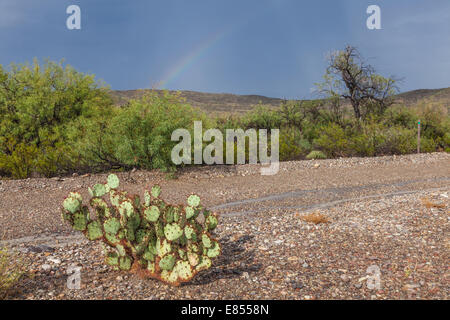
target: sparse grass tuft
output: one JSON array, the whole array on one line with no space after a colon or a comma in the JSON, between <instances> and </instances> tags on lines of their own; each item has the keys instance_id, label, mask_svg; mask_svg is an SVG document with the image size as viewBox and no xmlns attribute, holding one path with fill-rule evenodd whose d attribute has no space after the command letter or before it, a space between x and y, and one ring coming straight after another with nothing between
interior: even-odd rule
<instances>
[{"instance_id":1,"label":"sparse grass tuft","mask_svg":"<svg viewBox=\"0 0 450 320\"><path fill-rule=\"evenodd\" d=\"M326 216L319 212L314 212L301 216L300 217L301 220L309 223L313 223L317 225L319 224L326 223L330 223L329 219Z\"/></svg>"},{"instance_id":2,"label":"sparse grass tuft","mask_svg":"<svg viewBox=\"0 0 450 320\"><path fill-rule=\"evenodd\" d=\"M424 206L429 209L432 208L442 209L446 207L446 205L441 203L436 203L431 200L428 198L423 198L421 200Z\"/></svg>"},{"instance_id":3,"label":"sparse grass tuft","mask_svg":"<svg viewBox=\"0 0 450 320\"><path fill-rule=\"evenodd\" d=\"M10 252L7 248L0 247L0 300L5 299L9 296L8 295L15 285L26 272L26 268L22 262L15 253Z\"/></svg>"}]
</instances>

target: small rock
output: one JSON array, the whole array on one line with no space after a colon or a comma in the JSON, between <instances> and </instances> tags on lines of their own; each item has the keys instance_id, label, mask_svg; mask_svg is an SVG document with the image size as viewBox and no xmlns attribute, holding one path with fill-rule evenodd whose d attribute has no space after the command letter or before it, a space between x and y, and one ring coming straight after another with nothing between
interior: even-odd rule
<instances>
[{"instance_id":1,"label":"small rock","mask_svg":"<svg viewBox=\"0 0 450 320\"><path fill-rule=\"evenodd\" d=\"M117 276L116 279L116 281L120 281L118 282L123 281L123 277L121 276Z\"/></svg>"},{"instance_id":2,"label":"small rock","mask_svg":"<svg viewBox=\"0 0 450 320\"><path fill-rule=\"evenodd\" d=\"M304 268L308 268L309 266L306 262L302 265L303 267Z\"/></svg>"},{"instance_id":3,"label":"small rock","mask_svg":"<svg viewBox=\"0 0 450 320\"><path fill-rule=\"evenodd\" d=\"M351 279L345 274L342 274L340 277L342 281L347 282Z\"/></svg>"},{"instance_id":4,"label":"small rock","mask_svg":"<svg viewBox=\"0 0 450 320\"><path fill-rule=\"evenodd\" d=\"M47 260L51 262L56 264L60 264L61 262L61 260L56 258L48 257Z\"/></svg>"},{"instance_id":5,"label":"small rock","mask_svg":"<svg viewBox=\"0 0 450 320\"><path fill-rule=\"evenodd\" d=\"M302 283L298 282L293 282L292 285L293 289L298 290L302 289L303 287L304 289L304 285Z\"/></svg>"},{"instance_id":6,"label":"small rock","mask_svg":"<svg viewBox=\"0 0 450 320\"><path fill-rule=\"evenodd\" d=\"M47 264L43 264L41 267L44 271L48 271L51 270L52 266L51 268L51 265Z\"/></svg>"}]
</instances>

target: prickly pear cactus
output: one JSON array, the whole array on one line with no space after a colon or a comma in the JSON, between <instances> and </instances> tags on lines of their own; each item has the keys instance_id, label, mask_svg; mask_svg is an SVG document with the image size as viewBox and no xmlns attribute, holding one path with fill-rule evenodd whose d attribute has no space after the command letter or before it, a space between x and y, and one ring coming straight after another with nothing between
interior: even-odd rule
<instances>
[{"instance_id":1,"label":"prickly pear cactus","mask_svg":"<svg viewBox=\"0 0 450 320\"><path fill-rule=\"evenodd\" d=\"M105 256L105 262L118 270L128 270L136 268L140 273L173 285L177 285L191 280L198 272L210 268L212 264L212 259L220 255L221 247L217 240L213 239L210 232L216 228L218 221L217 216L201 206L200 199L196 194L188 197L186 205L175 206L168 204L160 198L161 190L160 186L153 186L150 190L145 192L143 202L136 196L129 196L126 192L118 190L119 180L116 175L112 174L108 178L106 184L97 184L88 190L91 197L89 204L95 214L95 220L91 215L88 206L83 205L82 196L76 192L70 192L63 203L62 218L69 223L75 230L80 231L90 240L100 240L104 242ZM205 217L201 220L197 218L201 215Z\"/></svg>"}]
</instances>

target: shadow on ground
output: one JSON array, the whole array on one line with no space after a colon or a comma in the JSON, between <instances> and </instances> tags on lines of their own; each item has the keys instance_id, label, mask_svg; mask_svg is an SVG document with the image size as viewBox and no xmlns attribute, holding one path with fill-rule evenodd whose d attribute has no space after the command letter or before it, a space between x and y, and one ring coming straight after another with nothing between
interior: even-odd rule
<instances>
[{"instance_id":1,"label":"shadow on ground","mask_svg":"<svg viewBox=\"0 0 450 320\"><path fill-rule=\"evenodd\" d=\"M263 266L259 263L255 263L255 249L249 250L245 249L245 244L252 241L254 237L246 235L241 237L237 240L231 240L230 237L225 237L220 240L222 248L222 253L214 263L212 268L204 272L198 274L191 282L183 284L182 286L191 286L204 285L222 279L226 279L239 278L245 271L249 274L258 272Z\"/></svg>"}]
</instances>

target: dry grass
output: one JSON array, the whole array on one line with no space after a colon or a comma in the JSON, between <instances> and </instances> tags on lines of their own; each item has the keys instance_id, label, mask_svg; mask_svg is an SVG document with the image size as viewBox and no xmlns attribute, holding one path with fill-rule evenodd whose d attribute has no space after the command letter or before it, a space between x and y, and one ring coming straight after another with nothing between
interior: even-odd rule
<instances>
[{"instance_id":1,"label":"dry grass","mask_svg":"<svg viewBox=\"0 0 450 320\"><path fill-rule=\"evenodd\" d=\"M302 215L296 214L301 217L300 218L301 220L309 223L313 223L317 225L319 224L326 223L330 223L329 219L326 216L319 212L314 212L304 215Z\"/></svg>"},{"instance_id":2,"label":"dry grass","mask_svg":"<svg viewBox=\"0 0 450 320\"><path fill-rule=\"evenodd\" d=\"M422 203L425 207L429 209L432 208L442 209L446 207L446 205L441 203L436 203L431 200L428 198L424 198L420 200L422 201Z\"/></svg>"},{"instance_id":3,"label":"dry grass","mask_svg":"<svg viewBox=\"0 0 450 320\"><path fill-rule=\"evenodd\" d=\"M25 275L26 271L26 267L19 257L15 253L11 252L6 248L0 247L0 300L7 298L9 294L21 277Z\"/></svg>"}]
</instances>

